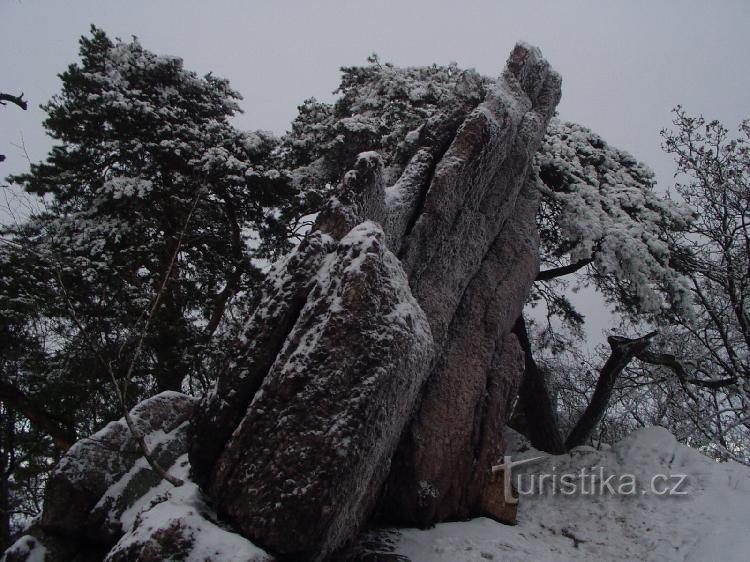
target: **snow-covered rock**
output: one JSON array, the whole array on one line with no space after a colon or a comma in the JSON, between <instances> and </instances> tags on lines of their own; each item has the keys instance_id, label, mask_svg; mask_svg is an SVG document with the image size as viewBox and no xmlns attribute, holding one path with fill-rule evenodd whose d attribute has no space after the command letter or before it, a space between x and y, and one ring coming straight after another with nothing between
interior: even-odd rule
<instances>
[{"instance_id":1,"label":"snow-covered rock","mask_svg":"<svg viewBox=\"0 0 750 562\"><path fill-rule=\"evenodd\" d=\"M187 451L189 444L189 420L197 403L194 398L175 392L164 392L138 404L130 413L133 422L142 433L153 456L170 475L184 483L177 487L156 474L138 449L124 419L111 423L98 433L75 444L56 468L53 482L48 489L41 520L33 524L4 554L2 562L83 562L105 560L109 562L178 560L194 562L271 562L271 556L220 522L198 485L192 481ZM66 513L61 502L70 500L70 510Z\"/></svg>"},{"instance_id":2,"label":"snow-covered rock","mask_svg":"<svg viewBox=\"0 0 750 562\"><path fill-rule=\"evenodd\" d=\"M165 560L179 560L187 562L269 562L273 560L271 556L240 535L219 524L216 515L208 505L198 486L189 479L189 461L186 455L182 455L168 472L186 482L181 486L175 487L164 481L149 490L129 509L119 515L120 522L127 530L106 556L105 562L127 562L135 560L142 562L159 562Z\"/></svg>"},{"instance_id":3,"label":"snow-covered rock","mask_svg":"<svg viewBox=\"0 0 750 562\"><path fill-rule=\"evenodd\" d=\"M390 459L419 396L433 354L432 339L427 320L412 295L398 259L387 249L381 227L369 220L355 227L342 239L316 275L316 282L293 328L235 432L218 459L208 488L221 513L248 536L276 552L314 555L330 553L350 538L367 522L389 470Z\"/></svg>"},{"instance_id":4,"label":"snow-covered rock","mask_svg":"<svg viewBox=\"0 0 750 562\"><path fill-rule=\"evenodd\" d=\"M506 70L483 102L471 112L464 106L426 123L416 141L419 145L401 180L385 190L382 159L372 151L360 154L342 181L337 196L322 210L310 235L291 255L276 266L228 366L219 373L216 389L205 401L196 418L191 460L201 483L215 502L218 512L249 537L275 552L317 558L329 554L352 538L377 509L387 519L421 523L488 512L499 518L506 511L490 467L502 448L499 429L505 423L523 369L519 346L511 330L538 270L538 246L534 218L538 205L532 161L560 95L560 78L535 48L520 44L512 51Z\"/></svg>"},{"instance_id":5,"label":"snow-covered rock","mask_svg":"<svg viewBox=\"0 0 750 562\"><path fill-rule=\"evenodd\" d=\"M538 271L538 236L534 222L539 202L532 162L560 96L560 78L537 49L520 43L513 49L504 72L483 102L466 117L448 148L437 163L423 201L398 249L414 295L427 315L438 352L418 412L400 444L389 479L382 513L394 521L422 525L450 518L487 513L499 518L506 516L505 509L492 500L498 491L489 468L502 449L498 433L507 420L523 369L519 345L511 331ZM412 180L400 187L402 191L420 183ZM415 199L401 194L390 201ZM392 212L404 209L399 205Z\"/></svg>"},{"instance_id":6,"label":"snow-covered rock","mask_svg":"<svg viewBox=\"0 0 750 562\"><path fill-rule=\"evenodd\" d=\"M208 486L215 463L231 436L242 420L252 399L274 362L288 335L292 330L312 288L315 284L315 274L323 264L324 258L337 247L335 240L326 234L314 232L287 256L275 264L263 286L259 304L246 324L244 331L232 350L227 354L229 359L225 368L219 373L214 389L202 401L193 421L193 438L190 451L190 459L197 480L204 488Z\"/></svg>"},{"instance_id":7,"label":"snow-covered rock","mask_svg":"<svg viewBox=\"0 0 750 562\"><path fill-rule=\"evenodd\" d=\"M55 468L45 490L45 499L40 526L50 532L71 537L81 537L87 534L90 513L108 489L131 469L141 455L137 441L123 419L110 423L92 436L80 440L69 449ZM178 430L192 415L197 400L184 394L168 391L157 395L136 405L131 412L133 423L151 444L155 458L168 467L184 451L171 446L173 440L165 437L170 437L180 440L186 446L184 434Z\"/></svg>"}]
</instances>

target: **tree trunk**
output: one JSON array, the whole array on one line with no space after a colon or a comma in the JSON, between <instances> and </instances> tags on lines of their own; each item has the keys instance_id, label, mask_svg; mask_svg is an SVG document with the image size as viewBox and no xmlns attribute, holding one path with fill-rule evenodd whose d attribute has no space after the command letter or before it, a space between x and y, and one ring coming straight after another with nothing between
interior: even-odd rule
<instances>
[{"instance_id":1,"label":"tree trunk","mask_svg":"<svg viewBox=\"0 0 750 562\"><path fill-rule=\"evenodd\" d=\"M645 350L649 345L656 332L654 332L637 339L631 339L615 336L609 336L608 342L612 350L611 354L600 371L600 376L589 404L564 444L567 450L586 443L607 409L616 380L619 375L635 356Z\"/></svg>"},{"instance_id":2,"label":"tree trunk","mask_svg":"<svg viewBox=\"0 0 750 562\"><path fill-rule=\"evenodd\" d=\"M2 432L0 446L0 552L2 552L10 546L11 542L11 513L9 481L14 468L13 465L13 452L15 445L14 441L15 429L15 416L14 412L3 406L4 410L0 430Z\"/></svg>"},{"instance_id":3,"label":"tree trunk","mask_svg":"<svg viewBox=\"0 0 750 562\"><path fill-rule=\"evenodd\" d=\"M525 360L523 380L519 389L517 406L524 424L522 431L530 440L534 448L554 454L564 453L566 449L559 426L554 404L543 372L535 362L524 318L520 316L514 327L514 332L518 338L524 353Z\"/></svg>"}]
</instances>

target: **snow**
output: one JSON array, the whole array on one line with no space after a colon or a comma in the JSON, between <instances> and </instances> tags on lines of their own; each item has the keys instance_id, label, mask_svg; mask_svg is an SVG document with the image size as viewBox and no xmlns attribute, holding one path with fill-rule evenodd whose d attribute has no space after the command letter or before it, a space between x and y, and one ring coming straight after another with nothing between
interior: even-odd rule
<instances>
[{"instance_id":1,"label":"snow","mask_svg":"<svg viewBox=\"0 0 750 562\"><path fill-rule=\"evenodd\" d=\"M14 557L14 559L23 560L26 562L44 562L47 557L47 548L34 537L30 535L23 535L11 545L5 553L6 558Z\"/></svg>"},{"instance_id":2,"label":"snow","mask_svg":"<svg viewBox=\"0 0 750 562\"><path fill-rule=\"evenodd\" d=\"M216 515L209 507L202 493L196 484L189 480L190 465L187 456L183 454L167 472L186 482L181 487L174 487L163 481L140 499L137 504L123 514L122 521L128 530L111 551L109 556L146 544L158 533L170 529L178 528L179 536L191 540L187 553L183 559L187 562L202 562L206 560L218 560L230 562L260 562L271 561L272 557L246 539L218 525Z\"/></svg>"},{"instance_id":3,"label":"snow","mask_svg":"<svg viewBox=\"0 0 750 562\"><path fill-rule=\"evenodd\" d=\"M635 494L565 495L551 493L551 486L547 486L545 494L521 495L517 526L504 525L485 518L464 522L445 523L428 530L407 529L393 532L391 539L396 552L415 562L455 562L493 560L580 560L587 561L616 560L689 561L720 560L728 562L749 560L750 548L747 520L750 513L750 470L734 462L718 463L679 443L664 428L641 429L606 451L583 446L566 455L552 456L533 449L517 434L509 431L512 461L542 457L538 460L513 468L514 480L518 474L527 485L534 474L572 474L599 469L616 479L631 474L639 485ZM686 477L679 489L684 495L659 495L661 479L653 490L650 485L653 477L659 475L671 476L670 488L683 473Z\"/></svg>"},{"instance_id":4,"label":"snow","mask_svg":"<svg viewBox=\"0 0 750 562\"><path fill-rule=\"evenodd\" d=\"M554 222L559 230L554 236L543 235L542 261L543 269L560 265L556 261L560 255L569 254L570 263L593 258L595 267L600 271L630 285L643 312L656 312L665 307L664 294L668 295L669 305L690 313L689 290L686 279L671 266L669 249L662 231L663 224L678 232L692 219L689 209L659 195L653 189L653 173L630 155L606 144L599 136L582 126L552 119L542 146L536 156L536 163L544 174L553 176L552 181L539 182L543 212L556 214ZM550 226L542 224L543 230Z\"/></svg>"}]
</instances>

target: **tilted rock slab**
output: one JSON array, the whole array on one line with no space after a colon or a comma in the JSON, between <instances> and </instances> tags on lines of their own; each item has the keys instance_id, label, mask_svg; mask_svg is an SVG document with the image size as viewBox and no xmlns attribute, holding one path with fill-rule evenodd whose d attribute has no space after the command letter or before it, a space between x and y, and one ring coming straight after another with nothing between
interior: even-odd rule
<instances>
[{"instance_id":1,"label":"tilted rock slab","mask_svg":"<svg viewBox=\"0 0 750 562\"><path fill-rule=\"evenodd\" d=\"M324 557L351 539L372 517L374 508L385 519L417 524L481 513L508 518L490 468L501 453L500 430L507 420L523 369L522 353L511 331L538 270L538 239L534 219L539 204L532 162L560 96L560 79L535 48L519 44L512 52L507 67L488 97L459 123L452 114L427 123L417 151L395 186L384 188L380 160L374 153L361 154L353 170L345 176L340 193L319 216L313 234L274 271L232 363L223 373L196 422L196 437L190 458L222 515L258 544L274 552L310 558Z\"/></svg>"},{"instance_id":2,"label":"tilted rock slab","mask_svg":"<svg viewBox=\"0 0 750 562\"><path fill-rule=\"evenodd\" d=\"M382 229L373 222L364 222L344 237L318 273L318 281L285 345L252 402L244 419L218 460L209 489L222 513L257 543L275 552L326 554L343 544L369 517L388 472L390 460L419 395L434 350L426 318L411 295L399 262L385 246Z\"/></svg>"},{"instance_id":3,"label":"tilted rock slab","mask_svg":"<svg viewBox=\"0 0 750 562\"><path fill-rule=\"evenodd\" d=\"M250 352L240 352L222 374L195 423L196 435L190 455L198 478L204 482L220 513L258 544L273 551L314 558L328 554L350 539L369 519L389 470L390 460L407 423L413 413L434 354L429 324L411 292L400 262L387 247L382 227L371 219L383 223L385 207L382 162L375 153L363 153L345 177L340 192L319 215L314 232L273 271L242 339Z\"/></svg>"},{"instance_id":4,"label":"tilted rock slab","mask_svg":"<svg viewBox=\"0 0 750 562\"><path fill-rule=\"evenodd\" d=\"M427 315L439 353L424 391L420 408L403 439L393 465L381 511L383 518L409 524L425 525L437 521L485 513L503 520L507 514L494 508L497 486L492 480L491 466L503 450L498 435L509 414L523 369L519 344L510 333L538 271L538 239L534 219L539 203L532 163L560 97L561 80L536 49L519 43L512 52L505 70L483 103L468 115L436 167L421 207L414 209L413 227L395 242L414 295ZM413 195L390 194L389 201L420 200ZM420 178L393 189L408 190L423 183ZM403 205L388 211L403 214Z\"/></svg>"},{"instance_id":5,"label":"tilted rock slab","mask_svg":"<svg viewBox=\"0 0 750 562\"><path fill-rule=\"evenodd\" d=\"M477 108L464 107L430 120L423 128L417 151L394 186L384 186L382 163L376 153L362 153L300 247L273 267L256 308L211 393L197 409L189 451L194 476L209 495L218 514L261 548L297 559L324 559L351 540L376 514L383 519L419 525L484 513L500 519L510 518L490 469L502 451L500 430L507 420L523 369L522 353L511 330L538 270L538 237L533 220L539 204L532 161L560 95L560 79L535 48L517 45L495 87ZM92 471L91 485L67 476L50 484L64 499L45 508L44 531L111 541L124 532L110 555L111 560L156 558L175 542L196 552L211 518L163 520L159 510L170 510L164 498L147 510L128 528L120 524L133 503L106 490L126 473L142 478L133 460L121 461L81 448L72 474ZM61 507L68 499L75 506L69 523ZM162 526L147 523L153 515Z\"/></svg>"}]
</instances>

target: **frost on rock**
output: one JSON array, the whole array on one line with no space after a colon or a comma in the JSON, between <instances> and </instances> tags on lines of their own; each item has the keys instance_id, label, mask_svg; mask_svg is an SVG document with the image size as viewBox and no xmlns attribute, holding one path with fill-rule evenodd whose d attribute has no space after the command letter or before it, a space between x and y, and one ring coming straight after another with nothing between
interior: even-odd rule
<instances>
[{"instance_id":1,"label":"frost on rock","mask_svg":"<svg viewBox=\"0 0 750 562\"><path fill-rule=\"evenodd\" d=\"M186 484L176 488L164 481L151 489L139 499L138 503L120 516L126 531L105 557L106 562L125 562L136 560L143 562L158 562L164 560L180 560L188 562L271 562L272 557L243 537L221 525L197 485L189 480L189 462L186 455L182 455L170 470L171 474L183 480Z\"/></svg>"},{"instance_id":2,"label":"frost on rock","mask_svg":"<svg viewBox=\"0 0 750 562\"><path fill-rule=\"evenodd\" d=\"M272 557L225 525L221 523L198 486L190 477L191 471L187 453L189 442L189 419L196 404L195 399L176 392L164 392L137 405L131 412L135 424L142 431L154 457L169 474L183 481L183 486L176 487L156 475L135 447L129 432L122 421L112 423L96 434L75 444L58 467L48 490L41 521L32 525L23 536L4 555L3 562L59 562L71 560L145 561L179 560L197 562L271 562ZM73 492L81 493L87 491L86 504ZM68 500L69 514L63 511L61 502ZM96 504L83 513L84 509L92 500ZM66 487L64 477L71 478Z\"/></svg>"},{"instance_id":3,"label":"frost on rock","mask_svg":"<svg viewBox=\"0 0 750 562\"><path fill-rule=\"evenodd\" d=\"M141 455L136 441L123 419L111 423L90 437L80 440L70 448L55 468L46 488L44 506L40 526L48 531L74 537L83 536L87 531L89 514L108 488L129 471ZM130 413L136 427L145 436L173 432L191 417L196 403L195 399L180 393L167 391L157 395L138 404ZM170 455L169 442L164 441L154 447L154 454L168 465L177 457Z\"/></svg>"},{"instance_id":4,"label":"frost on rock","mask_svg":"<svg viewBox=\"0 0 750 562\"><path fill-rule=\"evenodd\" d=\"M377 511L383 518L422 523L490 511L496 517L503 517L490 467L503 448L498 431L509 415L511 401L522 372L522 357L511 329L538 270L538 241L534 221L538 200L532 161L560 95L560 79L536 50L518 46L511 55L507 69L479 106L475 94L486 86L466 74L457 85L455 110L427 111L420 126L404 125L410 139L410 159L401 165L397 154L365 152L356 157L353 169L341 175L339 191L318 216L314 229L299 248L275 266L244 334L196 417L191 462L218 512L252 540L274 552L313 559L325 557L352 539ZM341 121L344 130L361 132L376 125L366 118ZM415 89L409 93L415 100L431 94ZM311 102L306 111L324 110ZM351 101L367 105L366 98Z\"/></svg>"},{"instance_id":5,"label":"frost on rock","mask_svg":"<svg viewBox=\"0 0 750 562\"><path fill-rule=\"evenodd\" d=\"M403 439L395 457L384 500L384 514L397 521L421 525L448 518L463 517L486 511L498 488L492 481L490 467L503 448L496 431L506 422L523 368L518 343L510 333L538 271L538 236L533 222L539 202L532 162L560 96L560 78L536 50L517 45L509 59L508 66L486 98L465 120L434 170L422 204L402 240L399 253L414 295L428 317L438 353L417 413ZM420 497L419 481L428 481L438 492L429 498ZM507 517L502 509L490 512L497 518Z\"/></svg>"},{"instance_id":6,"label":"frost on rock","mask_svg":"<svg viewBox=\"0 0 750 562\"><path fill-rule=\"evenodd\" d=\"M219 458L209 488L220 510L244 533L273 550L284 553L328 553L345 542L368 520L388 471L390 459L417 400L432 356L432 340L426 318L412 296L400 263L386 247L381 227L372 222L364 222L349 231L316 274L316 282L298 319L242 421Z\"/></svg>"},{"instance_id":7,"label":"frost on rock","mask_svg":"<svg viewBox=\"0 0 750 562\"><path fill-rule=\"evenodd\" d=\"M12 544L5 552L2 558L2 562L45 562L50 554L46 546L40 542L37 538L31 535L23 535Z\"/></svg>"},{"instance_id":8,"label":"frost on rock","mask_svg":"<svg viewBox=\"0 0 750 562\"><path fill-rule=\"evenodd\" d=\"M213 466L227 441L244 416L250 401L259 388L299 314L313 285L313 274L321 265L324 257L335 245L333 238L315 231L287 256L275 264L262 289L260 304L253 313L233 351L227 354L229 361L219 376L214 389L203 401L194 422L194 436L191 446L191 461L198 480L202 485L206 484Z\"/></svg>"}]
</instances>

